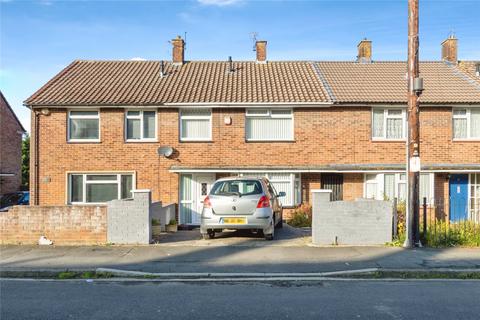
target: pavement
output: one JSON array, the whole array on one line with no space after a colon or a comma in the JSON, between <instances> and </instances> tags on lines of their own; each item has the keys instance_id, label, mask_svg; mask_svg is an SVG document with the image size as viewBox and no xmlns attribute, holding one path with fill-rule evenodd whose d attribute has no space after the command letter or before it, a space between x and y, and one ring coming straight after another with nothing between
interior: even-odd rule
<instances>
[{"instance_id":1,"label":"pavement","mask_svg":"<svg viewBox=\"0 0 480 320\"><path fill-rule=\"evenodd\" d=\"M0 296L0 316L1 320L16 319L89 319L215 319L219 318L238 319L394 319L478 319L480 312L479 296L480 282L476 281L356 281L322 281L303 284L295 283L244 283L228 284L206 283L199 284L146 282L138 281L113 282L107 281L64 280L54 281L0 280L2 292Z\"/></svg>"},{"instance_id":2,"label":"pavement","mask_svg":"<svg viewBox=\"0 0 480 320\"><path fill-rule=\"evenodd\" d=\"M183 273L240 273L244 272L275 273L311 273L374 268L395 269L429 269L433 268L480 269L480 248L408 249L383 246L359 247L316 247L309 245L309 231L287 226L277 232L275 241L266 241L262 238L239 232L231 232L222 234L217 238L210 240L201 240L198 230L186 231L160 236L158 244L141 246L119 246L115 245L97 246L0 246L0 270L11 271L66 270L90 270L98 268L110 268L136 271L164 273L168 272Z\"/></svg>"}]
</instances>

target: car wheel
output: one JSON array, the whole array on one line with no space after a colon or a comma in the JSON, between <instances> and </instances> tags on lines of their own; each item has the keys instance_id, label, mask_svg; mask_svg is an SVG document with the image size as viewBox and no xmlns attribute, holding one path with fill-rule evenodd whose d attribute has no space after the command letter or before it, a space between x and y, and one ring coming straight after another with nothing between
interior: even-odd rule
<instances>
[{"instance_id":1,"label":"car wheel","mask_svg":"<svg viewBox=\"0 0 480 320\"><path fill-rule=\"evenodd\" d=\"M215 231L211 230L213 231L208 232L208 235L209 239L214 239L215 235Z\"/></svg>"},{"instance_id":2,"label":"car wheel","mask_svg":"<svg viewBox=\"0 0 480 320\"><path fill-rule=\"evenodd\" d=\"M275 227L275 221L273 221L274 227L273 225L272 232L271 234L264 234L264 236L265 240L266 240L270 241L274 239Z\"/></svg>"}]
</instances>

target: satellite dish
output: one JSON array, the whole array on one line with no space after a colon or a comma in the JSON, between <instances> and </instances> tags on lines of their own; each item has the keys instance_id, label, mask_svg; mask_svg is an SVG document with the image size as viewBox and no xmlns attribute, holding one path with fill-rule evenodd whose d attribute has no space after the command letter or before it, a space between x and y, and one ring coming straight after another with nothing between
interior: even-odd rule
<instances>
[{"instance_id":1,"label":"satellite dish","mask_svg":"<svg viewBox=\"0 0 480 320\"><path fill-rule=\"evenodd\" d=\"M165 156L163 157L169 158L173 153L173 148L168 146L160 146L157 151L160 156Z\"/></svg>"}]
</instances>

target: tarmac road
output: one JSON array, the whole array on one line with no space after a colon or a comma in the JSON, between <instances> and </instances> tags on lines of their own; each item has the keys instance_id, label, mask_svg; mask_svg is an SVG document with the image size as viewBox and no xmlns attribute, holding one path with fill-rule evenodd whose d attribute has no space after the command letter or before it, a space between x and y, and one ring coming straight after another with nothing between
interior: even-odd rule
<instances>
[{"instance_id":1,"label":"tarmac road","mask_svg":"<svg viewBox=\"0 0 480 320\"><path fill-rule=\"evenodd\" d=\"M207 319L408 319L478 319L480 312L480 281L450 281L446 280L422 281L327 281L299 283L293 282L259 283L168 283L129 281L123 282L98 281L88 282L84 280L72 281L56 281L0 280L1 296L1 319Z\"/></svg>"}]
</instances>

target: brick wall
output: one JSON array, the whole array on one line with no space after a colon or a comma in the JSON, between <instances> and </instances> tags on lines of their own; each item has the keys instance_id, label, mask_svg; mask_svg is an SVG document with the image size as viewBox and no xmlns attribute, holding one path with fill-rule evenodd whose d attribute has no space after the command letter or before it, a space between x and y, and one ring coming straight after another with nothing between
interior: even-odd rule
<instances>
[{"instance_id":1,"label":"brick wall","mask_svg":"<svg viewBox=\"0 0 480 320\"><path fill-rule=\"evenodd\" d=\"M0 195L11 192L18 191L21 185L21 160L22 128L21 128L12 112L3 99L3 96L0 96L0 173L11 173L15 175L11 176L5 177L0 177Z\"/></svg>"},{"instance_id":2,"label":"brick wall","mask_svg":"<svg viewBox=\"0 0 480 320\"><path fill-rule=\"evenodd\" d=\"M371 109L367 107L339 107L335 108L299 108L294 111L295 142L245 143L245 108L213 109L212 142L179 142L178 109L159 109L158 120L158 131L159 141L155 143L124 143L124 109L101 109L101 143L66 143L67 113L65 109L52 110L51 116L40 116L40 204L66 204L66 171L136 171L137 189L147 188L152 190L153 201L178 202L178 175L169 171L171 166L217 167L222 166L304 166L336 164L400 164L405 162L405 142L379 142L371 140ZM452 120L451 107L425 107L420 111L422 160L423 164L442 163L480 163L480 142L452 142ZM346 199L363 195L363 176L359 174L345 174L344 195ZM302 175L302 184L311 188L320 188L320 175ZM159 158L157 148L161 145L173 146L177 151L172 159ZM224 125L224 116L232 117L232 125ZM308 202L309 193L303 194Z\"/></svg>"},{"instance_id":3,"label":"brick wall","mask_svg":"<svg viewBox=\"0 0 480 320\"><path fill-rule=\"evenodd\" d=\"M107 211L105 206L15 206L11 210L4 212L0 215L0 240L1 244L36 244L42 235L53 241L58 245L66 245L81 244L85 245L94 244L105 244L107 239L106 226L106 213Z\"/></svg>"}]
</instances>

